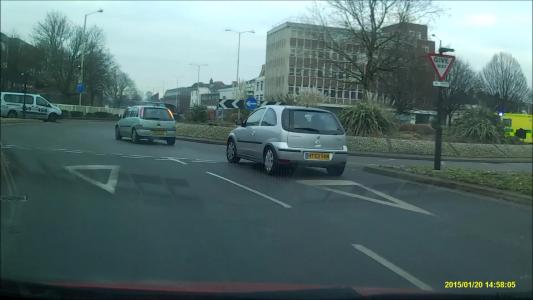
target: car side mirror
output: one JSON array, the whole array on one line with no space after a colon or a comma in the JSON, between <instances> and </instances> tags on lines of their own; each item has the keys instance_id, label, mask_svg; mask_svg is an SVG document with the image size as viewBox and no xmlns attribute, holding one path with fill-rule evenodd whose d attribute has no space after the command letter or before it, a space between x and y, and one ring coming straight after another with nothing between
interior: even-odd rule
<instances>
[{"instance_id":1,"label":"car side mirror","mask_svg":"<svg viewBox=\"0 0 533 300\"><path fill-rule=\"evenodd\" d=\"M244 127L246 127L246 120L242 120L241 122L241 126Z\"/></svg>"}]
</instances>

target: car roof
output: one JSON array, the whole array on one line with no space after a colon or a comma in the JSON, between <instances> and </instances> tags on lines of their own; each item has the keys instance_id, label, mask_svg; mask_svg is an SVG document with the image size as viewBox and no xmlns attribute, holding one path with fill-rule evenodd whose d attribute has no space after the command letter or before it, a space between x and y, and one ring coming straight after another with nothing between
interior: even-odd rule
<instances>
[{"instance_id":1,"label":"car roof","mask_svg":"<svg viewBox=\"0 0 533 300\"><path fill-rule=\"evenodd\" d=\"M31 95L40 96L40 94L31 93L15 92L0 92L3 94L10 94L25 95Z\"/></svg>"},{"instance_id":2,"label":"car roof","mask_svg":"<svg viewBox=\"0 0 533 300\"><path fill-rule=\"evenodd\" d=\"M145 104L147 105L142 104L144 105L139 105L129 106L132 107L143 107L158 108L165 108L166 110L166 107L162 106L160 106L152 104Z\"/></svg>"},{"instance_id":3,"label":"car roof","mask_svg":"<svg viewBox=\"0 0 533 300\"><path fill-rule=\"evenodd\" d=\"M329 111L324 109L313 107L300 106L290 105L281 105L275 104L277 105L266 105L262 107L269 107L273 108L277 110L292 109L299 109L316 111L325 112L331 112Z\"/></svg>"}]
</instances>

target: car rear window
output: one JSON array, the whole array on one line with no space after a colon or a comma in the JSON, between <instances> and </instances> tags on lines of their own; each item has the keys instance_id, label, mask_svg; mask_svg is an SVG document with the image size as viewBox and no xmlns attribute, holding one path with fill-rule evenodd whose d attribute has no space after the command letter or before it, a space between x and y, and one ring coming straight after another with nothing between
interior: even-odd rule
<instances>
[{"instance_id":1,"label":"car rear window","mask_svg":"<svg viewBox=\"0 0 533 300\"><path fill-rule=\"evenodd\" d=\"M282 126L285 130L293 132L339 135L344 134L344 130L335 115L329 112L326 112L310 110L287 109L282 112Z\"/></svg>"},{"instance_id":2,"label":"car rear window","mask_svg":"<svg viewBox=\"0 0 533 300\"><path fill-rule=\"evenodd\" d=\"M154 120L171 121L175 119L173 117L169 110L165 108L145 107L143 110L142 118L145 119L150 120Z\"/></svg>"}]
</instances>

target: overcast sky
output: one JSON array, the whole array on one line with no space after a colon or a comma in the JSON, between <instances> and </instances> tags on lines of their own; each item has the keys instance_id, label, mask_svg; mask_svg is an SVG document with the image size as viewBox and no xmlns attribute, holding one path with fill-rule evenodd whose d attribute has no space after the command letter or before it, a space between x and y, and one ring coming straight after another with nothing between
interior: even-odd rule
<instances>
[{"instance_id":1,"label":"overcast sky","mask_svg":"<svg viewBox=\"0 0 533 300\"><path fill-rule=\"evenodd\" d=\"M166 89L175 87L178 80L180 86L187 86L197 81L197 71L189 63L200 63L209 65L201 69L200 80L206 82L211 78L229 83L236 78L237 34L223 31L227 28L238 30L255 30L256 34L244 34L241 41L240 79L250 79L256 77L265 61L266 33L275 25L287 20L300 18L307 15L312 2L302 1L236 1L232 2L218 1L173 1L153 2L131 1L56 1L7 1L1 0L1 31L7 34L17 33L21 38L31 42L30 35L37 21L43 20L47 12L55 10L62 12L73 22L82 25L84 14L101 8L105 12L88 16L88 27L96 25L103 29L106 37L106 44L123 70L129 74L143 93L148 90L162 93ZM532 75L532 1L485 1L441 1L436 3L446 11L439 17L428 24L430 33L434 33L447 45L456 49L456 56L466 59L477 72L488 62L494 53L501 51L510 53L519 61L531 87Z\"/></svg>"}]
</instances>

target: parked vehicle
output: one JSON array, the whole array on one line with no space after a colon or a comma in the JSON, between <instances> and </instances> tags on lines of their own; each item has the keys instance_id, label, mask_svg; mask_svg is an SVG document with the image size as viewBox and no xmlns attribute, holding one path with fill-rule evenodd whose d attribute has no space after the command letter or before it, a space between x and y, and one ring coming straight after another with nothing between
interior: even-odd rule
<instances>
[{"instance_id":1,"label":"parked vehicle","mask_svg":"<svg viewBox=\"0 0 533 300\"><path fill-rule=\"evenodd\" d=\"M21 117L30 118L41 119L45 121L54 121L61 117L62 113L61 109L38 94L32 94L12 92L1 92L0 99L0 114L2 117L15 118L23 118Z\"/></svg>"},{"instance_id":2,"label":"parked vehicle","mask_svg":"<svg viewBox=\"0 0 533 300\"><path fill-rule=\"evenodd\" d=\"M168 145L175 145L175 121L172 114L167 108L158 106L147 105L145 106L135 106L127 108L119 121L115 124L115 139L120 140L124 137L130 137L133 143L137 143L142 139L153 140L157 139L166 141Z\"/></svg>"},{"instance_id":3,"label":"parked vehicle","mask_svg":"<svg viewBox=\"0 0 533 300\"><path fill-rule=\"evenodd\" d=\"M227 140L226 156L228 161L236 164L241 158L262 163L267 174L274 174L283 169L292 170L297 166L303 166L322 167L327 169L329 175L340 176L344 171L347 158L347 151L345 131L336 116L327 110L313 108L293 106L267 105L252 112L246 120L242 122L241 126L231 131Z\"/></svg>"}]
</instances>

